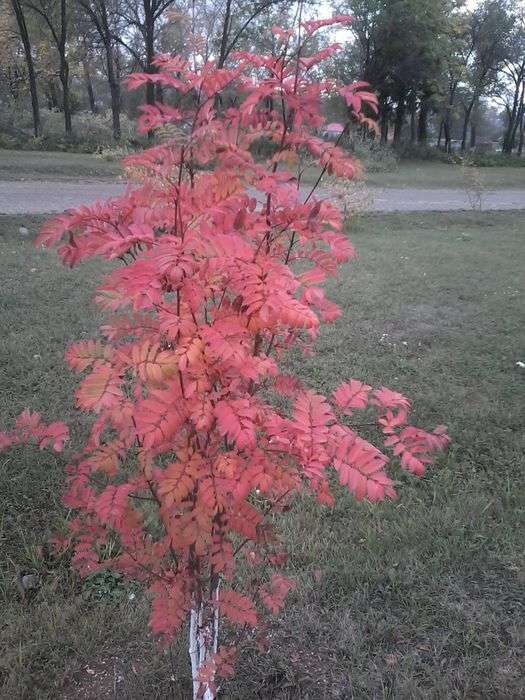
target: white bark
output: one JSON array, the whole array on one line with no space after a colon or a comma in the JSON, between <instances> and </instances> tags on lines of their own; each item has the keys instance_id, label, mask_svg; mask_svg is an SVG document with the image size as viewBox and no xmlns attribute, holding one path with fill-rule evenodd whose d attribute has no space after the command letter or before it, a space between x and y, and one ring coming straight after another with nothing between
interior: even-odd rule
<instances>
[{"instance_id":1,"label":"white bark","mask_svg":"<svg viewBox=\"0 0 525 700\"><path fill-rule=\"evenodd\" d=\"M193 686L193 699L197 700L199 688L198 676L199 666L198 641L197 637L198 619L198 611L192 607L190 614L189 645L189 654L191 663Z\"/></svg>"},{"instance_id":2,"label":"white bark","mask_svg":"<svg viewBox=\"0 0 525 700\"><path fill-rule=\"evenodd\" d=\"M191 664L193 687L193 700L198 700L198 696L201 685L198 679L200 668L207 663L212 655L216 653L218 648L219 622L219 610L218 605L219 587L218 585L213 594L214 601L216 602L211 619L204 621L204 604L197 604L191 609L190 616L189 643L189 653ZM204 690L201 700L215 700L216 696L208 686Z\"/></svg>"}]
</instances>

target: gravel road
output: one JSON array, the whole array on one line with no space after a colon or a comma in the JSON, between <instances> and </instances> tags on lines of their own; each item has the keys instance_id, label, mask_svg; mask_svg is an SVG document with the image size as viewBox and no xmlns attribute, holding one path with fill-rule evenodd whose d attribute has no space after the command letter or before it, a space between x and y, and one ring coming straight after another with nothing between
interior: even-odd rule
<instances>
[{"instance_id":1,"label":"gravel road","mask_svg":"<svg viewBox=\"0 0 525 700\"><path fill-rule=\"evenodd\" d=\"M34 214L60 212L72 207L119 195L124 191L124 186L118 183L98 181L59 182L37 181L0 181L0 214ZM442 211L467 210L471 208L467 194L463 190L447 189L391 188L379 188L371 187L368 191L370 201L369 210L379 212L414 211ZM515 189L486 190L482 196L482 206L484 210L498 210L525 209L525 190Z\"/></svg>"}]
</instances>

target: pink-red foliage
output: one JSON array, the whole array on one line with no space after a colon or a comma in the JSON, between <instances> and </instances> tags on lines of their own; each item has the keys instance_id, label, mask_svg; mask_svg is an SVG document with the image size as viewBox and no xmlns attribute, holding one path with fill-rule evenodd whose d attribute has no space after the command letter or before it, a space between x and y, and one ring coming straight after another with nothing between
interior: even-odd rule
<instances>
[{"instance_id":1,"label":"pink-red foliage","mask_svg":"<svg viewBox=\"0 0 525 700\"><path fill-rule=\"evenodd\" d=\"M109 314L100 339L74 343L65 353L72 370L85 374L76 393L77 407L96 416L84 447L69 466L66 504L78 512L70 527L76 564L83 574L109 566L145 583L152 598L151 629L169 642L196 604L236 625L256 626L264 609L277 613L293 583L275 570L287 561L268 515L286 506L298 491L309 491L325 504L332 503L331 473L358 499L378 500L395 496L387 455L359 434L351 422L356 411L373 416L402 468L419 475L448 439L442 427L431 433L409 426L410 402L401 394L348 378L326 399L279 370L279 361L293 345L309 350L323 322L333 322L341 312L319 286L355 254L344 232L342 215L335 203L300 185L303 170L313 162L324 172L352 179L359 166L339 143L325 143L317 134L323 123L322 98L339 93L347 103L349 118L370 125L378 100L363 82L344 87L331 80L316 81L311 67L332 54L333 47L312 56L307 51L308 37L330 21L305 22L299 47L292 32L275 27L271 30L282 41L278 55L237 54L232 69L165 56L157 58L158 73L132 75L128 85L134 89L149 81L178 91L178 108L163 104L144 106L138 125L143 132L162 127L169 138L126 160L135 183L122 197L71 211L47 223L37 242L57 246L61 259L70 266L96 256L126 263L108 274L98 290L97 303ZM0 435L2 448L34 436L41 447L50 442L60 450L68 432L62 424L43 425L38 414L23 413L12 433ZM219 647L200 670L201 680L211 689L215 673L230 673L234 655ZM237 558L242 557L259 572L248 577L248 591L234 575ZM254 157L251 146L263 137L273 145L273 154L263 163Z\"/></svg>"}]
</instances>

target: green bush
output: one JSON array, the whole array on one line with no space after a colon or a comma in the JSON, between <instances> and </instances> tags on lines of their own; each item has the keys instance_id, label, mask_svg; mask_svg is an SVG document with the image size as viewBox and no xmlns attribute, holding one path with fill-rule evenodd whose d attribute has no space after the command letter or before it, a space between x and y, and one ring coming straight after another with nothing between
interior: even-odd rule
<instances>
[{"instance_id":1,"label":"green bush","mask_svg":"<svg viewBox=\"0 0 525 700\"><path fill-rule=\"evenodd\" d=\"M391 147L383 145L376 141L366 140L358 139L351 141L346 147L361 161L368 173L373 173L390 172L395 171L398 167L398 157L395 151Z\"/></svg>"},{"instance_id":2,"label":"green bush","mask_svg":"<svg viewBox=\"0 0 525 700\"><path fill-rule=\"evenodd\" d=\"M509 155L501 153L476 153L474 152L469 154L470 162L474 165L480 167L525 167L525 157L520 157L516 155Z\"/></svg>"},{"instance_id":3,"label":"green bush","mask_svg":"<svg viewBox=\"0 0 525 700\"><path fill-rule=\"evenodd\" d=\"M418 160L442 162L456 164L461 164L464 157L468 156L468 165L480 167L525 167L525 158L521 158L516 155L509 155L498 152L493 152L477 153L474 151L469 151L465 154L458 152L452 153L448 153L443 150L432 146L407 143L398 151L399 157L403 160Z\"/></svg>"},{"instance_id":4,"label":"green bush","mask_svg":"<svg viewBox=\"0 0 525 700\"><path fill-rule=\"evenodd\" d=\"M450 163L451 161L451 155L443 150L429 145L418 144L407 142L402 145L398 150L399 157L403 160L410 160L443 162Z\"/></svg>"},{"instance_id":5,"label":"green bush","mask_svg":"<svg viewBox=\"0 0 525 700\"><path fill-rule=\"evenodd\" d=\"M98 153L115 147L112 129L111 112L95 115L87 111L76 112L73 116L73 134L67 138L64 132L64 120L63 113L56 110L41 109L42 135L36 139L32 134L31 115L24 111L16 115L13 110L5 107L0 114L0 148L27 150L68 151L86 153ZM121 126L122 138L119 145L124 148L128 145L132 145L136 139L134 124L125 113L121 113Z\"/></svg>"}]
</instances>

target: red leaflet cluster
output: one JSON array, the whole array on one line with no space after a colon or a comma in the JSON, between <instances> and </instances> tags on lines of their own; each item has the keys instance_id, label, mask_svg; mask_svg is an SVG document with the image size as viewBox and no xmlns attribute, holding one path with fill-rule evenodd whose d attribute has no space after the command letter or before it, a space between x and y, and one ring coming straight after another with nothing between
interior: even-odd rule
<instances>
[{"instance_id":1,"label":"red leaflet cluster","mask_svg":"<svg viewBox=\"0 0 525 700\"><path fill-rule=\"evenodd\" d=\"M237 626L257 627L263 608L277 614L294 583L277 571L287 560L268 516L283 508L299 490L312 491L322 503L332 503L329 481L332 470L355 497L376 500L394 496L394 486L386 471L389 458L351 427L355 411L372 413L402 467L418 475L448 440L442 427L431 433L408 426L410 405L405 396L352 379L339 386L328 400L280 371L278 361L294 345L308 350L322 323L336 320L340 311L319 286L355 254L345 234L341 212L333 202L300 185L304 169L316 163L321 171L352 178L358 166L338 143L325 143L317 134L324 121L320 107L325 96L340 92L348 106L350 118L370 125L378 101L363 82L345 86L312 78L312 66L332 54L332 48L309 56L308 38L328 21L306 22L298 45L292 32L273 27L281 48L277 55L238 54L231 69L169 57L157 58L158 73L133 75L128 84L137 88L149 80L176 91L177 107L161 104L144 106L139 122L143 132L161 127L166 140L126 160L136 184L121 198L68 212L45 225L38 242L59 247L59 255L70 266L95 256L126 263L110 272L98 290L97 302L109 314L100 339L72 344L65 355L72 369L83 375L75 397L79 408L95 415L88 441L68 469L67 505L79 513L70 525L76 564L83 574L109 566L145 583L152 598L151 629L169 641L189 616L194 681L212 697L216 674L232 672L233 652L217 644L218 615ZM45 428L26 413L17 429L35 434L41 446L51 439L59 449L67 434L57 423ZM240 557L252 571L246 591L234 570ZM256 143L264 139L271 145L271 154L264 162L254 156Z\"/></svg>"},{"instance_id":2,"label":"red leaflet cluster","mask_svg":"<svg viewBox=\"0 0 525 700\"><path fill-rule=\"evenodd\" d=\"M32 412L26 409L16 418L14 429L9 432L0 432L0 451L16 445L26 443L34 440L40 449L50 446L56 451L62 451L64 444L69 438L69 431L67 426L61 422L54 422L47 425L42 422L40 413Z\"/></svg>"}]
</instances>

